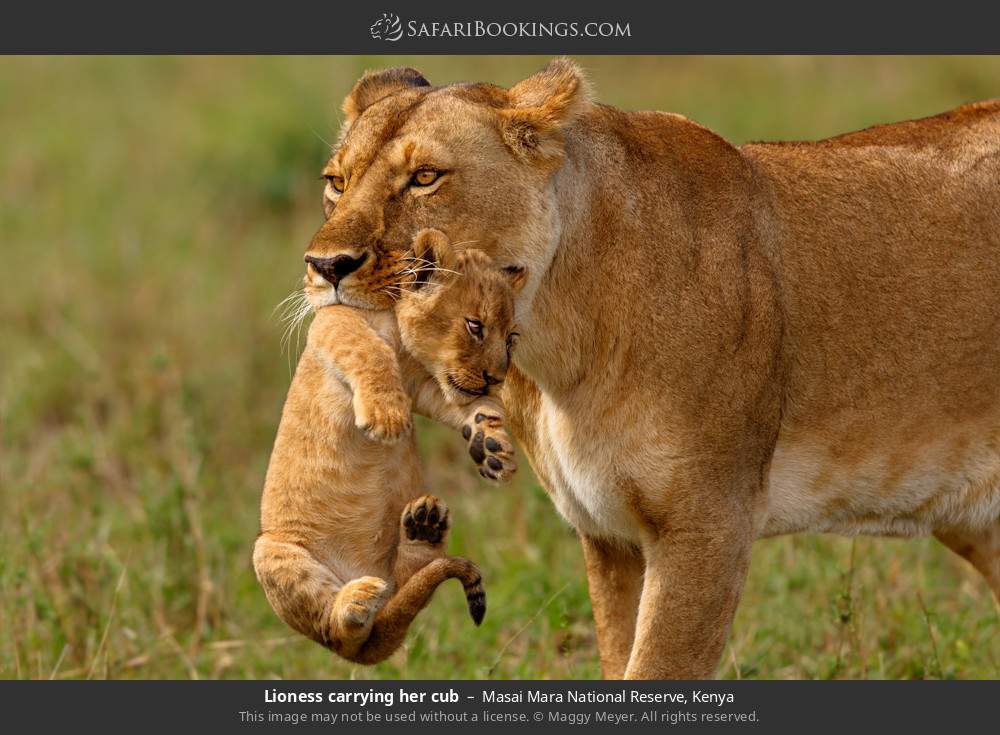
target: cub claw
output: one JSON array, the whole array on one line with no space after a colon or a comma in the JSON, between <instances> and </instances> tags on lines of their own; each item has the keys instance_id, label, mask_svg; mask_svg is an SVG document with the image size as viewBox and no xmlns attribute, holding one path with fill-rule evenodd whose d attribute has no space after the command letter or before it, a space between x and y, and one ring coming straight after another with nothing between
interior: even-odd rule
<instances>
[{"instance_id":1,"label":"cub claw","mask_svg":"<svg viewBox=\"0 0 1000 735\"><path fill-rule=\"evenodd\" d=\"M334 612L338 617L342 627L348 631L362 631L368 628L374 620L375 616L390 596L389 586L386 581L376 577L366 576L349 581L343 588L338 596L338 600L341 604L337 605Z\"/></svg>"},{"instance_id":2,"label":"cub claw","mask_svg":"<svg viewBox=\"0 0 1000 735\"><path fill-rule=\"evenodd\" d=\"M412 429L411 407L409 398L404 393L379 393L363 397L360 392L355 394L354 404L355 424L371 440L391 444L408 435Z\"/></svg>"},{"instance_id":3,"label":"cub claw","mask_svg":"<svg viewBox=\"0 0 1000 735\"><path fill-rule=\"evenodd\" d=\"M517 466L514 456L513 444L503 427L501 418L478 412L462 428L462 436L468 443L468 451L473 460L477 464L480 475L487 479L498 482L508 480L516 472Z\"/></svg>"},{"instance_id":4,"label":"cub claw","mask_svg":"<svg viewBox=\"0 0 1000 735\"><path fill-rule=\"evenodd\" d=\"M404 534L409 541L421 541L435 545L442 544L450 527L450 513L444 502L431 495L426 495L409 502L402 512L401 522Z\"/></svg>"}]
</instances>

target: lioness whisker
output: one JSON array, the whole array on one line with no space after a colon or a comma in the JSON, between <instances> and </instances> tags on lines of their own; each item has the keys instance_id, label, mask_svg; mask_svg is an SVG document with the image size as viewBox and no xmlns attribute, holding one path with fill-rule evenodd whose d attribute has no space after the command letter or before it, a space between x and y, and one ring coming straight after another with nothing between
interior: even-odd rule
<instances>
[{"instance_id":1,"label":"lioness whisker","mask_svg":"<svg viewBox=\"0 0 1000 735\"><path fill-rule=\"evenodd\" d=\"M306 319L312 311L312 307L307 298L303 289L298 289L287 297L278 305L283 307L281 321L285 324L280 343L282 352L286 353L291 371L292 350L290 348L294 335L296 354L297 358L299 345L301 344L301 329Z\"/></svg>"},{"instance_id":2,"label":"lioness whisker","mask_svg":"<svg viewBox=\"0 0 1000 735\"><path fill-rule=\"evenodd\" d=\"M310 128L312 133L332 151L336 148L324 138L314 129Z\"/></svg>"},{"instance_id":3,"label":"lioness whisker","mask_svg":"<svg viewBox=\"0 0 1000 735\"><path fill-rule=\"evenodd\" d=\"M421 263L427 265L433 266L435 263L435 261L431 261L424 258L416 257L408 257L401 259L405 262Z\"/></svg>"},{"instance_id":4,"label":"lioness whisker","mask_svg":"<svg viewBox=\"0 0 1000 735\"><path fill-rule=\"evenodd\" d=\"M459 276L464 275L460 272L445 268L437 266L429 269L434 272L450 273Z\"/></svg>"},{"instance_id":5,"label":"lioness whisker","mask_svg":"<svg viewBox=\"0 0 1000 735\"><path fill-rule=\"evenodd\" d=\"M300 288L295 290L279 302L274 308L272 315L281 310L281 319L285 320L289 314L300 308L301 301L305 299L305 295L304 290Z\"/></svg>"},{"instance_id":6,"label":"lioness whisker","mask_svg":"<svg viewBox=\"0 0 1000 735\"><path fill-rule=\"evenodd\" d=\"M439 266L435 264L429 264L425 266L414 269L412 268L405 269L402 273L407 274L411 273L413 274L422 273L428 271L433 272L442 272L451 273L457 275L463 275L456 271Z\"/></svg>"}]
</instances>

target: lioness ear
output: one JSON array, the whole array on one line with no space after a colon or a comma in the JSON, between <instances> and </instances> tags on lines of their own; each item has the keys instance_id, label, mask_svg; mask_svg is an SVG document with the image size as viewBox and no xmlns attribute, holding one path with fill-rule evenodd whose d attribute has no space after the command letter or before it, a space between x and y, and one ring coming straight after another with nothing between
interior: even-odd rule
<instances>
[{"instance_id":1,"label":"lioness ear","mask_svg":"<svg viewBox=\"0 0 1000 735\"><path fill-rule=\"evenodd\" d=\"M346 124L351 124L363 111L376 102L393 93L407 88L431 86L429 82L415 69L407 67L399 67L386 70L366 72L354 86L343 102L342 109L346 117Z\"/></svg>"},{"instance_id":2,"label":"lioness ear","mask_svg":"<svg viewBox=\"0 0 1000 735\"><path fill-rule=\"evenodd\" d=\"M562 133L585 108L590 101L585 79L579 67L569 59L561 58L552 61L540 72L520 82L509 90L510 107L501 110L503 137L508 146L517 154L523 157L557 158L562 155Z\"/></svg>"},{"instance_id":3,"label":"lioness ear","mask_svg":"<svg viewBox=\"0 0 1000 735\"><path fill-rule=\"evenodd\" d=\"M527 271L525 267L517 265L509 265L502 268L501 271L507 279L513 293L517 293L522 289L526 282L527 278Z\"/></svg>"}]
</instances>

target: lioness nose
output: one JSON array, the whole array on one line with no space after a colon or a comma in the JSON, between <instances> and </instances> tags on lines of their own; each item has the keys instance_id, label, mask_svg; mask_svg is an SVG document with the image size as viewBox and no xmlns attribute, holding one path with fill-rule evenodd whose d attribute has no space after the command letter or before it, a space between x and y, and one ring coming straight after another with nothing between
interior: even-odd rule
<instances>
[{"instance_id":1,"label":"lioness nose","mask_svg":"<svg viewBox=\"0 0 1000 735\"><path fill-rule=\"evenodd\" d=\"M335 287L338 285L339 281L360 268L367 258L367 251L356 258L347 254L326 258L322 258L308 255L304 258L306 262L311 264L321 276Z\"/></svg>"}]
</instances>

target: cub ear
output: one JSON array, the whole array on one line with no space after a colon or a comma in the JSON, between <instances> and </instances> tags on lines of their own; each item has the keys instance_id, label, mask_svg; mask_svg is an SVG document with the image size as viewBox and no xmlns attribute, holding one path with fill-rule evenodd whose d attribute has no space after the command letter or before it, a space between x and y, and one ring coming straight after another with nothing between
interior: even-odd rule
<instances>
[{"instance_id":1,"label":"cub ear","mask_svg":"<svg viewBox=\"0 0 1000 735\"><path fill-rule=\"evenodd\" d=\"M523 287L527 280L527 271L525 267L518 265L510 265L502 267L501 271L507 280L513 293L518 293Z\"/></svg>"},{"instance_id":2,"label":"cub ear","mask_svg":"<svg viewBox=\"0 0 1000 735\"><path fill-rule=\"evenodd\" d=\"M510 106L500 110L503 137L508 146L518 155L527 159L535 157L546 159L559 158L562 154L562 133L581 113L589 103L589 94L583 73L575 63L564 57L552 61L540 72L518 83L508 91Z\"/></svg>"},{"instance_id":3,"label":"cub ear","mask_svg":"<svg viewBox=\"0 0 1000 735\"><path fill-rule=\"evenodd\" d=\"M398 67L385 70L366 72L354 86L343 102L342 109L346 117L345 124L350 125L363 111L376 102L393 93L407 88L426 87L431 85L417 70L407 67Z\"/></svg>"},{"instance_id":4,"label":"cub ear","mask_svg":"<svg viewBox=\"0 0 1000 735\"><path fill-rule=\"evenodd\" d=\"M418 232L414 239L412 248L416 261L417 278L414 285L418 289L425 283L432 279L441 281L440 276L447 275L457 269L457 255L447 236L439 230L427 228Z\"/></svg>"}]
</instances>

